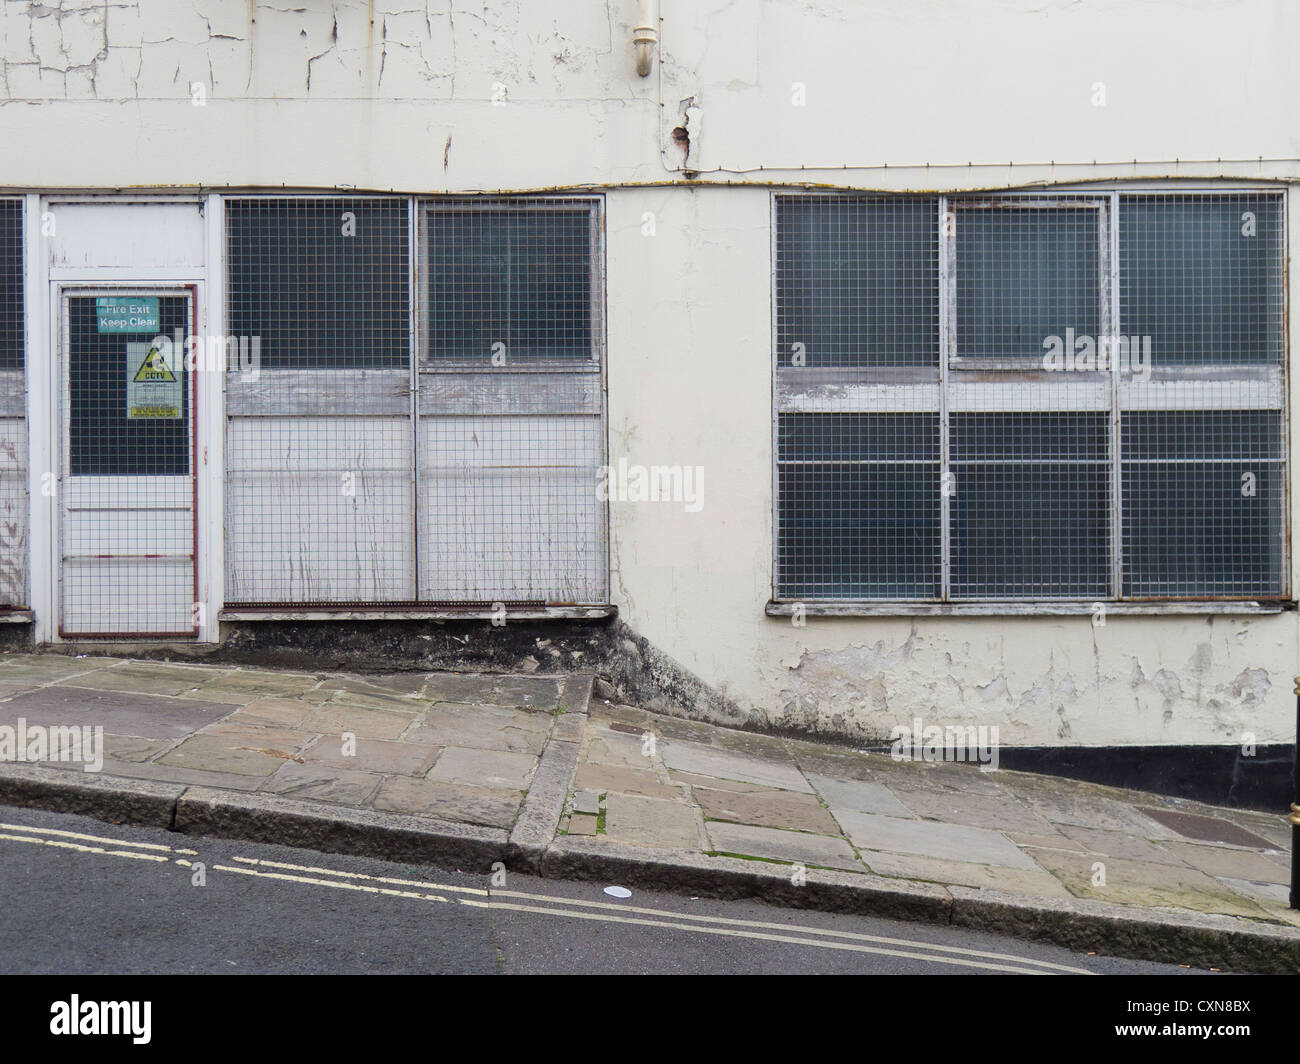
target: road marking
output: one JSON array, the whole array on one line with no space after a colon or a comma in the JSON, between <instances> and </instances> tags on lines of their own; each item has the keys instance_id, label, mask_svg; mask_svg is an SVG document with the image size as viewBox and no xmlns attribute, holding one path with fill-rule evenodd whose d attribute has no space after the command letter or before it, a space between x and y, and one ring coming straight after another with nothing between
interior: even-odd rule
<instances>
[{"instance_id":1,"label":"road marking","mask_svg":"<svg viewBox=\"0 0 1300 1064\"><path fill-rule=\"evenodd\" d=\"M490 900L502 897L626 913L631 912L644 915L746 928L822 936L913 949L918 948L968 957L979 957L994 960L1014 959L1018 962L1072 974L1092 974L1081 968L998 953L805 925L757 921L698 914L507 890L487 890L423 881L371 876L359 873L235 856L235 861L287 870L430 888L455 893L476 895Z\"/></svg>"},{"instance_id":2,"label":"road marking","mask_svg":"<svg viewBox=\"0 0 1300 1064\"><path fill-rule=\"evenodd\" d=\"M899 957L933 963L1023 974L1047 975L1053 973L1037 968L1000 964L948 956L910 952L844 942L832 942L728 928L573 911L556 908L517 905L498 902L483 902L460 898L459 903L476 908L498 909L564 916L570 918L656 927L665 927L699 933L785 943L819 948ZM1081 969L1065 969L1080 974L1092 974ZM1020 959L1005 955L1010 959Z\"/></svg>"},{"instance_id":3,"label":"road marking","mask_svg":"<svg viewBox=\"0 0 1300 1064\"><path fill-rule=\"evenodd\" d=\"M448 897L423 890L396 889L392 886L429 888L459 895L455 900L468 907L523 912L601 922L665 928L690 932L897 957L985 970L1035 974L1093 974L1087 970L1019 956L811 926L737 919L515 891L485 889L383 876L237 856L231 858L242 865L212 865L213 870L272 880L343 889L367 894L448 903ZM196 855L196 851L47 828L0 823L0 839L45 845L58 849L167 863L172 853ZM136 847L137 851L106 848L64 840L74 839ZM496 900L503 897L545 903L538 906ZM191 862L178 858L176 864L192 868ZM5 833L3 828L27 833L22 835ZM602 910L598 912L580 911L572 907ZM138 850L157 850L163 853L145 853Z\"/></svg>"},{"instance_id":4,"label":"road marking","mask_svg":"<svg viewBox=\"0 0 1300 1064\"><path fill-rule=\"evenodd\" d=\"M92 853L166 863L169 859L166 855L146 853L134 851L112 850L100 847L90 846L53 839L45 839L30 835L15 835L0 832L0 840L18 841L86 853Z\"/></svg>"},{"instance_id":5,"label":"road marking","mask_svg":"<svg viewBox=\"0 0 1300 1064\"><path fill-rule=\"evenodd\" d=\"M376 894L419 900L426 900L447 903L448 899L439 895L382 888L367 885L299 876L281 872L263 872L249 868L220 865L212 865L213 870L284 881L289 881Z\"/></svg>"},{"instance_id":6,"label":"road marking","mask_svg":"<svg viewBox=\"0 0 1300 1064\"><path fill-rule=\"evenodd\" d=\"M39 828L23 825L0 822L0 830L29 832L41 835L47 835L63 838L78 839L88 841L109 843L120 846L127 846L168 852L172 852L172 847L160 844L137 842L49 828ZM193 853L195 851L177 851Z\"/></svg>"}]
</instances>

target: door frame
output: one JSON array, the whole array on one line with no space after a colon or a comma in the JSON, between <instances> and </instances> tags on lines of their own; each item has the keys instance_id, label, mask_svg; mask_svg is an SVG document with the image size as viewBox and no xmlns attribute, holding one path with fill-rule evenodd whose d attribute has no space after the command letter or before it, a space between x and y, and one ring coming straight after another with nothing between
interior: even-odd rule
<instances>
[{"instance_id":1,"label":"door frame","mask_svg":"<svg viewBox=\"0 0 1300 1064\"><path fill-rule=\"evenodd\" d=\"M88 270L84 278L61 277L49 280L49 366L50 370L49 437L55 495L50 510L49 600L46 606L50 619L50 642L68 642L110 640L148 641L199 640L203 635L205 617L196 614L190 630L170 632L65 633L63 610L63 496L67 467L68 427L66 423L67 354L64 348L64 298L128 292L161 295L188 295L190 302L190 336L202 337L200 323L205 319L201 309L206 285L203 278L158 278L149 269L132 273L130 269ZM200 412L197 368L187 369L189 396L189 425L192 526L192 605L201 605L200 512Z\"/></svg>"}]
</instances>

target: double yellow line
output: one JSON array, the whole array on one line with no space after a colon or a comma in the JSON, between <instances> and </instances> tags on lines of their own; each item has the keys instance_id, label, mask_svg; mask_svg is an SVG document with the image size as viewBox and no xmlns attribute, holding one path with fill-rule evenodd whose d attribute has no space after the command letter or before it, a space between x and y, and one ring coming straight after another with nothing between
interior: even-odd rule
<instances>
[{"instance_id":1,"label":"double yellow line","mask_svg":"<svg viewBox=\"0 0 1300 1064\"><path fill-rule=\"evenodd\" d=\"M893 957L980 970L1027 974L1092 974L1085 969L1015 955L804 925L738 919L516 891L478 888L429 881L362 874L323 867L235 856L233 865L210 865L212 871L373 895L494 910L529 913L568 919L662 928L677 931ZM190 866L197 851L46 828L0 823L0 840L46 845L60 850Z\"/></svg>"}]
</instances>

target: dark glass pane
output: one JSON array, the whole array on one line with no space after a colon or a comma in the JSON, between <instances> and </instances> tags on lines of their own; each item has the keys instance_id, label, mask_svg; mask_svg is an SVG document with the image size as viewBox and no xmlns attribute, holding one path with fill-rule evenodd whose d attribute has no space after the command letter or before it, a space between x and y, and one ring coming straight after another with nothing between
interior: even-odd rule
<instances>
[{"instance_id":1,"label":"dark glass pane","mask_svg":"<svg viewBox=\"0 0 1300 1064\"><path fill-rule=\"evenodd\" d=\"M430 209L427 214L428 265L427 358L491 364L496 344L505 364L521 360L591 360L595 351L592 276L594 212L589 206L571 208L467 209Z\"/></svg>"},{"instance_id":2,"label":"dark glass pane","mask_svg":"<svg viewBox=\"0 0 1300 1064\"><path fill-rule=\"evenodd\" d=\"M953 482L951 500L951 591L953 598L1105 598L1109 596L1110 524L1107 414L1090 412L1038 414L953 414L950 418Z\"/></svg>"},{"instance_id":3,"label":"dark glass pane","mask_svg":"<svg viewBox=\"0 0 1300 1064\"><path fill-rule=\"evenodd\" d=\"M408 207L405 200L279 198L228 201L225 208L228 242L228 320L234 337L260 337L261 369L403 368L409 365Z\"/></svg>"},{"instance_id":4,"label":"dark glass pane","mask_svg":"<svg viewBox=\"0 0 1300 1064\"><path fill-rule=\"evenodd\" d=\"M889 366L934 366L938 358L938 278L937 201L933 199L874 199L845 196L784 197L777 199L776 306L779 365L792 365L793 344L803 344L805 365L817 367Z\"/></svg>"},{"instance_id":5,"label":"dark glass pane","mask_svg":"<svg viewBox=\"0 0 1300 1064\"><path fill-rule=\"evenodd\" d=\"M962 358L1023 358L1042 363L1045 339L1052 336L1065 337L1068 328L1078 335L1097 336L1100 311L1098 210L1087 208L1024 208L1002 207L958 208L956 226L956 354Z\"/></svg>"},{"instance_id":6,"label":"dark glass pane","mask_svg":"<svg viewBox=\"0 0 1300 1064\"><path fill-rule=\"evenodd\" d=\"M1273 597L1284 590L1285 499L1282 416L1280 411L1154 411L1125 413L1122 420L1123 594L1132 597Z\"/></svg>"},{"instance_id":7,"label":"dark glass pane","mask_svg":"<svg viewBox=\"0 0 1300 1064\"><path fill-rule=\"evenodd\" d=\"M1150 336L1152 366L1224 363L1281 363L1283 347L1283 215L1280 196L1267 194L1123 196L1120 201L1120 250L1121 330L1125 335Z\"/></svg>"},{"instance_id":8,"label":"dark glass pane","mask_svg":"<svg viewBox=\"0 0 1300 1064\"><path fill-rule=\"evenodd\" d=\"M936 599L940 592L938 458L938 417L932 414L836 415L791 414L780 417L778 559L780 596L789 599Z\"/></svg>"},{"instance_id":9,"label":"dark glass pane","mask_svg":"<svg viewBox=\"0 0 1300 1064\"><path fill-rule=\"evenodd\" d=\"M21 370L24 364L23 225L23 205L21 200L0 200L0 370Z\"/></svg>"}]
</instances>

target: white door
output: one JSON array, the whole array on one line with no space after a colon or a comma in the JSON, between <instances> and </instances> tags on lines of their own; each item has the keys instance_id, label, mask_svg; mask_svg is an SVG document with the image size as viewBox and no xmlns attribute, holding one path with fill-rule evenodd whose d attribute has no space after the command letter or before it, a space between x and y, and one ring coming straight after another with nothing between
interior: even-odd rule
<instances>
[{"instance_id":1,"label":"white door","mask_svg":"<svg viewBox=\"0 0 1300 1064\"><path fill-rule=\"evenodd\" d=\"M197 291L194 285L88 287L64 285L58 290L62 433L59 503L59 636L64 638L111 637L186 638L197 635L196 500L194 412L195 374L186 371L184 340L197 330Z\"/></svg>"}]
</instances>

